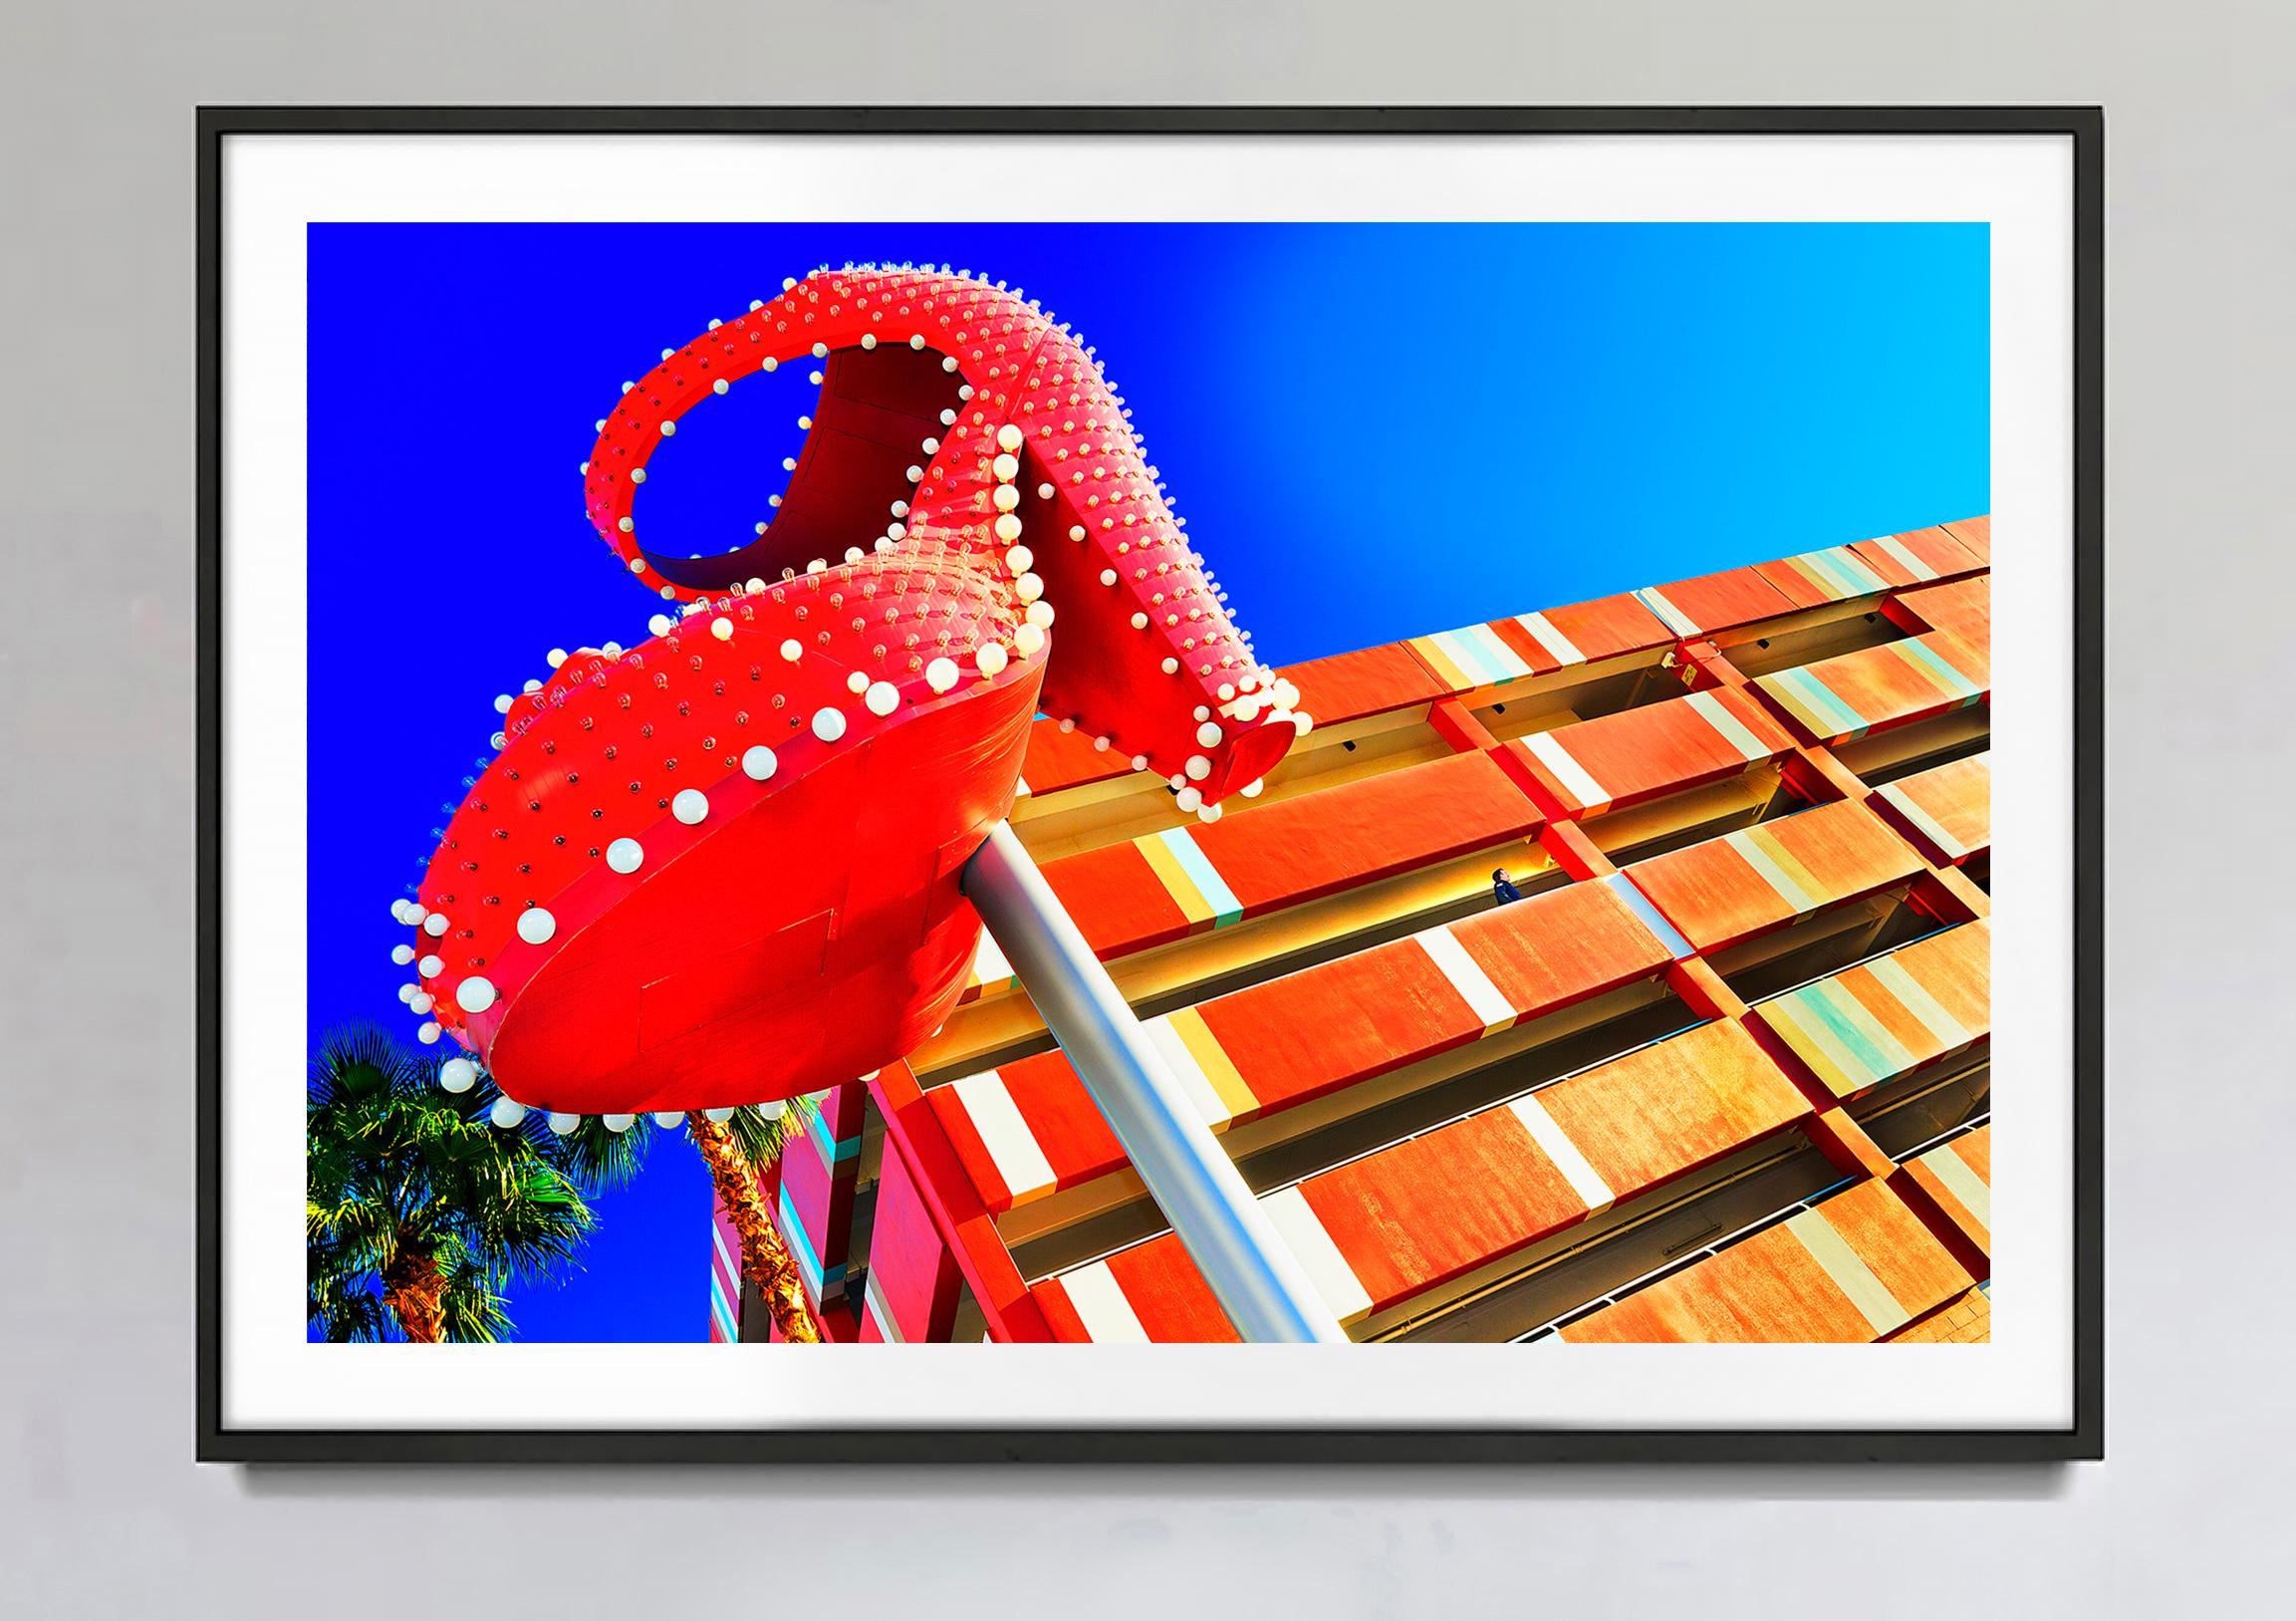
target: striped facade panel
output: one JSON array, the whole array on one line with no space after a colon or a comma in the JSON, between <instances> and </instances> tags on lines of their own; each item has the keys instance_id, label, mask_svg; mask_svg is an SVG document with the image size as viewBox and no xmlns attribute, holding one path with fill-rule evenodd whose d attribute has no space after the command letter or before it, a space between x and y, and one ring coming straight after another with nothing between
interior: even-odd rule
<instances>
[{"instance_id":1,"label":"striped facade panel","mask_svg":"<svg viewBox=\"0 0 2296 1621\"><path fill-rule=\"evenodd\" d=\"M1980 920L1941 932L1874 959L1765 1000L1754 1007L1751 1015L1780 1039L1840 1100L1853 1098L1989 1037L1990 927Z\"/></svg>"},{"instance_id":2,"label":"striped facade panel","mask_svg":"<svg viewBox=\"0 0 2296 1621\"><path fill-rule=\"evenodd\" d=\"M1868 1180L1562 1328L1559 1336L1568 1343L1871 1343L1893 1333L1968 1289L1973 1281L1886 1184Z\"/></svg>"},{"instance_id":3,"label":"striped facade panel","mask_svg":"<svg viewBox=\"0 0 2296 1621\"><path fill-rule=\"evenodd\" d=\"M910 1343L942 1342L950 1338L959 1297L960 1273L953 1253L936 1229L904 1154L889 1139L882 1165L871 1231L869 1265L864 1286L860 1340Z\"/></svg>"},{"instance_id":4,"label":"striped facade panel","mask_svg":"<svg viewBox=\"0 0 2296 1621\"><path fill-rule=\"evenodd\" d=\"M1491 622L1488 628L1537 674L1544 675L1670 647L1676 636L1646 604L1632 594L1622 594Z\"/></svg>"},{"instance_id":5,"label":"striped facade panel","mask_svg":"<svg viewBox=\"0 0 2296 1621\"><path fill-rule=\"evenodd\" d=\"M1978 754L1917 773L1877 790L1872 803L1880 813L1939 866L1958 865L1990 851L1990 754Z\"/></svg>"},{"instance_id":6,"label":"striped facade panel","mask_svg":"<svg viewBox=\"0 0 2296 1621\"><path fill-rule=\"evenodd\" d=\"M1661 919L1637 911L1638 896L1622 882L1573 885L1315 966L1148 1021L1148 1031L1215 1131L1276 1113L1660 972L1677 956ZM1054 1050L937 1088L927 1095L985 1206L1001 1212L1122 1169L1124 1154L1064 1055Z\"/></svg>"},{"instance_id":7,"label":"striped facade panel","mask_svg":"<svg viewBox=\"0 0 2296 1621\"><path fill-rule=\"evenodd\" d=\"M1731 776L1791 750L1793 741L1755 701L1736 689L1717 687L1513 739L1505 746L1508 759L1551 819L1564 820L1597 814Z\"/></svg>"},{"instance_id":8,"label":"striped facade panel","mask_svg":"<svg viewBox=\"0 0 2296 1621\"><path fill-rule=\"evenodd\" d=\"M709 1340L713 1343L739 1343L742 1294L739 1233L721 1206L712 1201L709 1315Z\"/></svg>"},{"instance_id":9,"label":"striped facade panel","mask_svg":"<svg viewBox=\"0 0 2296 1621\"><path fill-rule=\"evenodd\" d=\"M1634 594L1680 640L1690 640L1795 612L1798 605L1755 569L1747 566L1640 590Z\"/></svg>"},{"instance_id":10,"label":"striped facade panel","mask_svg":"<svg viewBox=\"0 0 2296 1621\"><path fill-rule=\"evenodd\" d=\"M1989 1124L1929 1149L1906 1164L1906 1173L1920 1184L1978 1253L1990 1254L1990 1129Z\"/></svg>"},{"instance_id":11,"label":"striped facade panel","mask_svg":"<svg viewBox=\"0 0 2296 1621\"><path fill-rule=\"evenodd\" d=\"M1837 546L1755 566L1758 573L1800 608L1819 607L1879 595L1889 590L1891 586L1848 546Z\"/></svg>"},{"instance_id":12,"label":"striped facade panel","mask_svg":"<svg viewBox=\"0 0 2296 1621\"><path fill-rule=\"evenodd\" d=\"M1534 668L1487 625L1476 625L1415 638L1406 645L1446 685L1450 694L1455 695L1487 688L1501 687L1535 673Z\"/></svg>"},{"instance_id":13,"label":"striped facade panel","mask_svg":"<svg viewBox=\"0 0 2296 1621\"><path fill-rule=\"evenodd\" d=\"M1978 575L1896 593L1885 606L1884 613L1892 622L1915 635L1933 631L1948 631L1982 656L1990 649L1990 575Z\"/></svg>"},{"instance_id":14,"label":"striped facade panel","mask_svg":"<svg viewBox=\"0 0 2296 1621\"><path fill-rule=\"evenodd\" d=\"M1264 805L1250 804L1215 823L1176 827L1118 845L1059 858L1044 865L1045 876L1097 953L1107 959L1474 852L1530 838L1543 823L1535 807L1504 769L1484 753L1448 756Z\"/></svg>"},{"instance_id":15,"label":"striped facade panel","mask_svg":"<svg viewBox=\"0 0 2296 1621\"><path fill-rule=\"evenodd\" d=\"M855 1194L866 1114L866 1086L857 1081L814 1095L814 1107L804 1133L792 1136L781 1155L781 1183L775 1215L815 1305L843 1298L846 1289Z\"/></svg>"},{"instance_id":16,"label":"striped facade panel","mask_svg":"<svg viewBox=\"0 0 2296 1621\"><path fill-rule=\"evenodd\" d=\"M1622 1195L1645 1190L1778 1130L1809 1112L1809 1102L1735 1020L1716 1020L1631 1052L1549 1086L1534 1095L1604 1182Z\"/></svg>"},{"instance_id":17,"label":"striped facade panel","mask_svg":"<svg viewBox=\"0 0 2296 1621\"><path fill-rule=\"evenodd\" d=\"M1988 565L1959 540L1947 526L1937 526L1855 542L1850 548L1860 560L1894 587L1910 587L1980 571Z\"/></svg>"},{"instance_id":18,"label":"striped facade panel","mask_svg":"<svg viewBox=\"0 0 2296 1621\"><path fill-rule=\"evenodd\" d=\"M1701 950L1719 949L1840 903L1894 887L1926 870L1918 854L1861 804L1839 800L1647 860L1627 868L1626 876L1690 943Z\"/></svg>"},{"instance_id":19,"label":"striped facade panel","mask_svg":"<svg viewBox=\"0 0 2296 1621\"><path fill-rule=\"evenodd\" d=\"M1343 1324L1403 1304L1421 1293L1494 1262L1699 1164L1785 1127L1808 1112L1808 1104L1734 1023L1703 1026L1613 1062L1403 1141L1263 1197L1262 1206ZM1141 1324L1151 1339L1201 1321L1195 1309L1162 1319L1163 1301L1131 1292L1130 1279L1152 1277L1157 1287L1209 1294L1183 1271L1185 1252L1167 1233L1137 1248L1160 1251L1151 1268L1127 1264L1128 1250L1105 1262L1126 1303L1109 1321ZM1084 1284L1088 1294L1105 1286L1097 1274Z\"/></svg>"},{"instance_id":20,"label":"striped facade panel","mask_svg":"<svg viewBox=\"0 0 2296 1621\"><path fill-rule=\"evenodd\" d=\"M1303 704L1323 727L1432 701L1453 689L1403 643L1337 655L1288 668L1278 673L1297 686Z\"/></svg>"},{"instance_id":21,"label":"striped facade panel","mask_svg":"<svg viewBox=\"0 0 2296 1621\"><path fill-rule=\"evenodd\" d=\"M1751 684L1807 740L1821 745L1852 740L1878 730L1906 724L1982 701L1990 691L1989 660L1947 632L1931 632L1757 677Z\"/></svg>"}]
</instances>

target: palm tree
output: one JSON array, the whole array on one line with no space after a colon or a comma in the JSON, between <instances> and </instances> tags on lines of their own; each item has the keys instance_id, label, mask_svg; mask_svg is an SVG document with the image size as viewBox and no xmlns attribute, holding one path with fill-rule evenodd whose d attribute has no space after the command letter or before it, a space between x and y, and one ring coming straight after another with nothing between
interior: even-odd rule
<instances>
[{"instance_id":1,"label":"palm tree","mask_svg":"<svg viewBox=\"0 0 2296 1621\"><path fill-rule=\"evenodd\" d=\"M433 1066L374 1025L356 1022L330 1031L311 1058L307 1099L308 1317L331 1340L381 1340L393 1325L407 1341L497 1341L511 1332L502 1292L511 1282L555 1275L574 1258L596 1218L542 1123L515 1130L489 1129L495 1090L477 1082L458 1095L433 1085Z\"/></svg>"},{"instance_id":2,"label":"palm tree","mask_svg":"<svg viewBox=\"0 0 2296 1621\"><path fill-rule=\"evenodd\" d=\"M817 1344L821 1338L807 1305L796 1263L772 1222L758 1183L758 1173L776 1162L790 1137L803 1129L804 1113L812 1106L801 1097L786 1107L772 1104L708 1111L632 1116L557 1117L551 1129L569 1125L562 1137L563 1162L583 1187L603 1190L622 1186L636 1175L655 1134L682 1124L708 1170L719 1203L726 1209L739 1236L741 1273L757 1286L784 1340Z\"/></svg>"}]
</instances>

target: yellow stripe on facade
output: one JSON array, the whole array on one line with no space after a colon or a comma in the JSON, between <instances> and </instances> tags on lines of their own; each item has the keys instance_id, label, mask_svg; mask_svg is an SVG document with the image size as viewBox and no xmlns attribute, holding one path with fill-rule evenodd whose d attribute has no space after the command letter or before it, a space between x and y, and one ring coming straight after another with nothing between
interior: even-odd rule
<instances>
[{"instance_id":1,"label":"yellow stripe on facade","mask_svg":"<svg viewBox=\"0 0 2296 1621\"><path fill-rule=\"evenodd\" d=\"M1167 1015L1165 1020L1201 1070L1216 1095L1233 1116L1251 1113L1260 1108L1259 1101L1246 1084L1196 1008L1184 1007Z\"/></svg>"},{"instance_id":2,"label":"yellow stripe on facade","mask_svg":"<svg viewBox=\"0 0 2296 1621\"><path fill-rule=\"evenodd\" d=\"M1872 1079L1853 1075L1849 1053L1832 1033L1804 1014L1790 999L1780 999L1758 1006L1762 1019L1786 1037L1790 1046L1837 1098L1848 1098Z\"/></svg>"},{"instance_id":3,"label":"yellow stripe on facade","mask_svg":"<svg viewBox=\"0 0 2296 1621\"><path fill-rule=\"evenodd\" d=\"M1408 646L1428 664L1432 670L1455 689L1462 691L1486 684L1483 678L1464 670L1431 638L1422 637L1411 639Z\"/></svg>"},{"instance_id":4,"label":"yellow stripe on facade","mask_svg":"<svg viewBox=\"0 0 2296 1621\"><path fill-rule=\"evenodd\" d=\"M1211 924L1217 916L1216 911L1185 871L1167 845L1159 837L1148 835L1133 841L1172 900L1181 910L1191 927Z\"/></svg>"},{"instance_id":5,"label":"yellow stripe on facade","mask_svg":"<svg viewBox=\"0 0 2296 1621\"><path fill-rule=\"evenodd\" d=\"M1769 828L1758 826L1742 830L1745 840L1768 857L1793 885L1814 903L1821 905L1831 896L1831 889L1815 879L1797 857L1793 856Z\"/></svg>"}]
</instances>

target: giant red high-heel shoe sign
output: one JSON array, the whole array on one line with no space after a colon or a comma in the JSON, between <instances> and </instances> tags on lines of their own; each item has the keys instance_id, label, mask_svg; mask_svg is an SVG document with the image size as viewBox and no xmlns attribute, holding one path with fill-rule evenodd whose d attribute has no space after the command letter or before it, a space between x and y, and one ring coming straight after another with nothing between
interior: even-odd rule
<instances>
[{"instance_id":1,"label":"giant red high-heel shoe sign","mask_svg":"<svg viewBox=\"0 0 2296 1621\"><path fill-rule=\"evenodd\" d=\"M394 908L417 931L408 1003L486 1063L506 1096L556 1113L625 1115L765 1101L852 1079L907 1053L941 1024L959 995L981 927L957 888L961 867L1013 802L1030 719L1041 709L1171 782L1176 810L1212 817L1231 791L1249 792L1309 722L1293 689L1253 657L1188 543L1091 352L1019 294L944 270L868 267L816 273L706 331L624 390L584 467L587 514L630 572L673 606L641 646L576 654L507 706L500 751L452 818L416 896ZM810 367L822 395L775 518L741 549L699 560L649 542L640 497L654 452L689 408L791 363Z\"/></svg>"}]
</instances>

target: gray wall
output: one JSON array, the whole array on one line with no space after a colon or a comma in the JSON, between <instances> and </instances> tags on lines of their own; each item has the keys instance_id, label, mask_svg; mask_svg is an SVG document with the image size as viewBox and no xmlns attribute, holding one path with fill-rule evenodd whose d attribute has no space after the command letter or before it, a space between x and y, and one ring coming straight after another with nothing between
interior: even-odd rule
<instances>
[{"instance_id":1,"label":"gray wall","mask_svg":"<svg viewBox=\"0 0 2296 1621\"><path fill-rule=\"evenodd\" d=\"M1541 1613L2130 1615L2277 1608L2290 1419L2286 1262L2246 1240L2288 1228L2291 1184L2270 1089L2291 1067L2259 1015L2286 967L2287 682L2275 657L2290 598L2295 151L2288 11L2279 0L1986 0L1250 5L828 4L454 0L15 3L0 24L0 311L5 311L0 721L0 1611L29 1615L428 1615L492 1608L697 1613L737 1580L976 1614L1250 1609L1287 1616ZM191 1466L192 105L198 102L808 101L2102 102L2109 110L2111 196L2114 905L2110 1464L2073 1470L1052 1473L249 1473ZM2183 858L2186 876L2139 853L2155 840Z\"/></svg>"}]
</instances>

